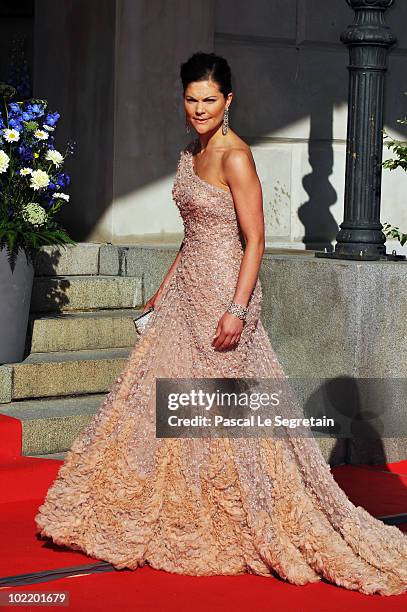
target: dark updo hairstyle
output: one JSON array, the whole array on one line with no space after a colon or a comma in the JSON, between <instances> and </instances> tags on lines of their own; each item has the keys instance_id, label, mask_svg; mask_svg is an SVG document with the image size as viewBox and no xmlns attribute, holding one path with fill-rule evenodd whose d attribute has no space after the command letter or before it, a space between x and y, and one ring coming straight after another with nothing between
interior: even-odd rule
<instances>
[{"instance_id":1,"label":"dark updo hairstyle","mask_svg":"<svg viewBox=\"0 0 407 612\"><path fill-rule=\"evenodd\" d=\"M224 58L213 53L196 52L184 63L181 66L180 74L183 86L184 93L189 83L198 81L211 80L217 83L225 98L232 91L231 78L231 71L228 62Z\"/></svg>"}]
</instances>

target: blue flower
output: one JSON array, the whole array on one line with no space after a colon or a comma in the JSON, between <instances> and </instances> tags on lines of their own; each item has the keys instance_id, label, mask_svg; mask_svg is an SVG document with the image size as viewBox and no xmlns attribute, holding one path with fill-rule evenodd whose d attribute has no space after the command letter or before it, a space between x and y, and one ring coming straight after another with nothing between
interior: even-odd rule
<instances>
[{"instance_id":1,"label":"blue flower","mask_svg":"<svg viewBox=\"0 0 407 612\"><path fill-rule=\"evenodd\" d=\"M25 111L22 113L22 117L24 121L30 121L34 119L34 115L32 113Z\"/></svg>"},{"instance_id":2,"label":"blue flower","mask_svg":"<svg viewBox=\"0 0 407 612\"><path fill-rule=\"evenodd\" d=\"M9 104L9 108L11 113L15 114L20 115L22 111L21 110L21 106L17 103L14 102Z\"/></svg>"},{"instance_id":3,"label":"blue flower","mask_svg":"<svg viewBox=\"0 0 407 612\"><path fill-rule=\"evenodd\" d=\"M8 124L9 122L9 127L16 130L20 132L21 131L23 130L23 127L21 123L18 119L12 118L10 118Z\"/></svg>"},{"instance_id":4,"label":"blue flower","mask_svg":"<svg viewBox=\"0 0 407 612\"><path fill-rule=\"evenodd\" d=\"M42 106L38 104L33 104L32 108L33 112L37 114L38 116L42 116L42 115L44 112L44 110Z\"/></svg>"},{"instance_id":5,"label":"blue flower","mask_svg":"<svg viewBox=\"0 0 407 612\"><path fill-rule=\"evenodd\" d=\"M32 162L34 158L33 155L33 151L28 147L23 144L20 144L18 148L18 152L24 162Z\"/></svg>"},{"instance_id":6,"label":"blue flower","mask_svg":"<svg viewBox=\"0 0 407 612\"><path fill-rule=\"evenodd\" d=\"M64 187L69 186L70 182L70 177L69 175L65 173L60 173L62 174L59 174L57 179L57 183L60 187Z\"/></svg>"},{"instance_id":7,"label":"blue flower","mask_svg":"<svg viewBox=\"0 0 407 612\"><path fill-rule=\"evenodd\" d=\"M34 104L28 104L26 110L34 116L32 117L39 117L43 115L44 115L44 108L43 106L36 103Z\"/></svg>"},{"instance_id":8,"label":"blue flower","mask_svg":"<svg viewBox=\"0 0 407 612\"><path fill-rule=\"evenodd\" d=\"M60 114L57 112L53 112L55 113L48 113L46 116L45 121L49 126L54 127L60 117Z\"/></svg>"},{"instance_id":9,"label":"blue flower","mask_svg":"<svg viewBox=\"0 0 407 612\"><path fill-rule=\"evenodd\" d=\"M47 210L55 203L55 199L50 195L44 199L44 204L43 204L45 209Z\"/></svg>"}]
</instances>

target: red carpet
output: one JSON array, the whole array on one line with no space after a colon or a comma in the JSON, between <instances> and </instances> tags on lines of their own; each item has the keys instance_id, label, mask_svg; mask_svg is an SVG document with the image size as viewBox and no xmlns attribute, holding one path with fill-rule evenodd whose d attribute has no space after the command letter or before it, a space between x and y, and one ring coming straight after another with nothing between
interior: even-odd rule
<instances>
[{"instance_id":1,"label":"red carpet","mask_svg":"<svg viewBox=\"0 0 407 612\"><path fill-rule=\"evenodd\" d=\"M336 481L346 493L354 504L363 506L370 513L375 516L389 515L407 512L407 478L406 461L390 464L390 470L383 466L360 466L348 465L336 467L332 471ZM397 476L404 471L406 476Z\"/></svg>"},{"instance_id":2,"label":"red carpet","mask_svg":"<svg viewBox=\"0 0 407 612\"><path fill-rule=\"evenodd\" d=\"M82 576L62 579L40 585L33 585L13 590L20 592L68 591L70 599L69 612L110 612L114 611L127 612L240 612L275 612L280 610L286 612L342 612L346 610L354 610L358 612L404 612L407 608L407 595L386 597L377 595L368 596L324 583L302 586L291 585L273 578L267 578L251 575L215 577L192 577L169 574L146 567L133 571L123 571L112 574ZM64 610L63 606L52 610Z\"/></svg>"},{"instance_id":3,"label":"red carpet","mask_svg":"<svg viewBox=\"0 0 407 612\"><path fill-rule=\"evenodd\" d=\"M22 424L20 420L4 415L0 413L0 461L4 458L8 458L21 455L22 441Z\"/></svg>"},{"instance_id":4,"label":"red carpet","mask_svg":"<svg viewBox=\"0 0 407 612\"><path fill-rule=\"evenodd\" d=\"M367 596L325 583L296 587L278 579L247 575L232 577L192 577L175 575L145 567L134 571L126 570L76 576L19 587L0 589L1 595L10 590L22 592L35 591L39 592L65 590L70 594L69 610L121 610L163 611L202 610L242 611L253 608L257 611L283 609L298 612L315 610L322 611L338 611L347 606L360 610L407 610L407 595L390 597L378 596ZM98 561L79 552L57 546L36 537L33 518L49 486L57 474L61 461L21 457L21 422L0 414L0 535L3 553L0 557L0 577L44 570L90 564ZM407 512L407 460L397 463L378 466L343 466L333 469L334 477L353 502L364 507L375 516ZM22 608L36 610L37 605ZM60 606L49 606L61 610Z\"/></svg>"}]
</instances>

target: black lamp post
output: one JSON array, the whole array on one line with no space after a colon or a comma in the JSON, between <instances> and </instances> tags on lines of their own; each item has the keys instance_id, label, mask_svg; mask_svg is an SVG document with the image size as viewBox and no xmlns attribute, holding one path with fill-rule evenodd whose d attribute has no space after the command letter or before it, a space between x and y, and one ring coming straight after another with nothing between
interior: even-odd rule
<instances>
[{"instance_id":1,"label":"black lamp post","mask_svg":"<svg viewBox=\"0 0 407 612\"><path fill-rule=\"evenodd\" d=\"M341 34L341 40L349 49L349 84L344 218L337 235L335 251L331 253L317 252L315 256L342 259L374 260L385 259L405 259L405 257L386 253L385 243L386 239L380 219L381 182L382 166L384 90L388 50L396 43L396 38L385 23L384 12L393 4L394 0L345 0L355 12L354 22Z\"/></svg>"}]
</instances>

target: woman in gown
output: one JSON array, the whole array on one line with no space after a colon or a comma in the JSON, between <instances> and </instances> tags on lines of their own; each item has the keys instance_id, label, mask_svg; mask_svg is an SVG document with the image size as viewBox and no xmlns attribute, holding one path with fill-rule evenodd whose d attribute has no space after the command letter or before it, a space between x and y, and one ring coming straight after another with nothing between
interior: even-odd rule
<instances>
[{"instance_id":1,"label":"woman in gown","mask_svg":"<svg viewBox=\"0 0 407 612\"><path fill-rule=\"evenodd\" d=\"M179 252L158 291L145 306L154 305L154 312L122 371L88 426L74 442L35 517L37 532L43 537L109 562L117 568L136 568L145 564L170 572L191 575L227 575L249 572L264 576L277 576L300 586L323 578L339 586L369 594L393 595L407 590L407 537L395 526L387 526L360 507L355 507L334 480L315 438L157 438L155 432L155 378L273 378L285 376L260 320L262 293L258 272L264 248L264 233L261 190L250 149L227 125L227 111L232 99L230 70L226 60L213 54L195 53L181 68L186 116L200 137L181 151L172 194L183 220L185 236Z\"/></svg>"}]
</instances>

